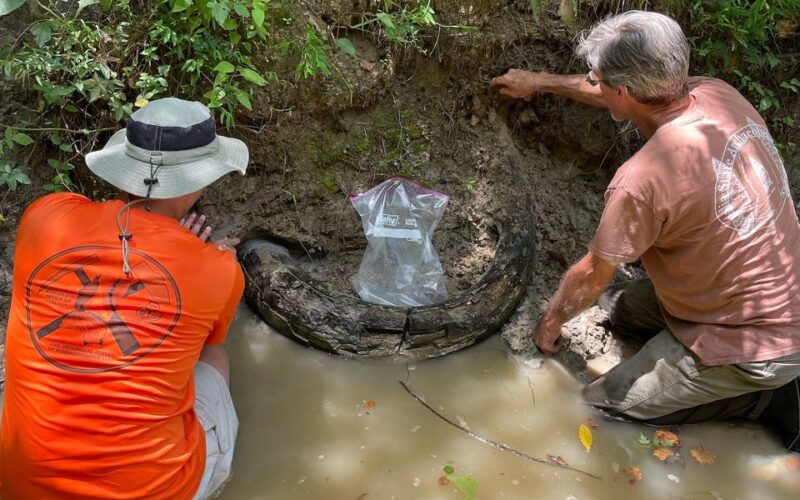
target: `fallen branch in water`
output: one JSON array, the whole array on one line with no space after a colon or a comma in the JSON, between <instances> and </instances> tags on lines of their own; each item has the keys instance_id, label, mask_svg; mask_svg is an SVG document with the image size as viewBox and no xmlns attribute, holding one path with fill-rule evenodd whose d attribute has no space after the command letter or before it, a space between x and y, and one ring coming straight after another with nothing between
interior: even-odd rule
<instances>
[{"instance_id":1,"label":"fallen branch in water","mask_svg":"<svg viewBox=\"0 0 800 500\"><path fill-rule=\"evenodd\" d=\"M590 473L570 466L555 458L549 460L543 458L535 457L506 445L478 435L461 425L452 421L441 414L410 389L404 381L398 381L405 390L413 397L430 411L449 424L457 428L471 437L479 441L504 451L510 452L527 460L542 464L569 470L580 473L597 480L603 480L603 478Z\"/></svg>"}]
</instances>

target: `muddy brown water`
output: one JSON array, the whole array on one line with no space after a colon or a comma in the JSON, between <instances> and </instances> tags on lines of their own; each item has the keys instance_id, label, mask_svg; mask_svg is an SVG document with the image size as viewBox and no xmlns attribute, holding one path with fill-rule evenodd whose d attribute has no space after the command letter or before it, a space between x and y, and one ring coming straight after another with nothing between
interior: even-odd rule
<instances>
[{"instance_id":1,"label":"muddy brown water","mask_svg":"<svg viewBox=\"0 0 800 500\"><path fill-rule=\"evenodd\" d=\"M581 384L560 363L537 356L528 359L512 354L497 336L476 346L442 358L407 365L370 360L347 360L306 348L275 332L243 306L226 342L232 364L232 393L241 421L231 480L222 494L222 499L463 499L454 486L437 484L444 465L452 464L456 475L469 475L478 482L478 499L603 499L607 498L668 499L790 499L800 495L800 472L787 467L787 454L759 426L722 423L690 426L680 429L682 463L663 464L637 443L640 431L652 435L654 428L599 420L591 452L587 453L578 438L578 429L592 414L579 400ZM558 456L572 466L601 477L600 481L572 471L531 462L481 443L439 419L403 390L401 380L442 414L479 434L537 457ZM701 445L717 457L714 465L701 465L691 457L689 449ZM644 478L632 486L621 470L630 466L639 466Z\"/></svg>"}]
</instances>

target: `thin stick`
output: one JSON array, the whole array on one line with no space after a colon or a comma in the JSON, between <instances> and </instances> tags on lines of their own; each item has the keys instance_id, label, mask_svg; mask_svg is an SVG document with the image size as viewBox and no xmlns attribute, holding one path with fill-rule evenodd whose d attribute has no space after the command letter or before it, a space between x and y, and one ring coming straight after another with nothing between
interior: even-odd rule
<instances>
[{"instance_id":1,"label":"thin stick","mask_svg":"<svg viewBox=\"0 0 800 500\"><path fill-rule=\"evenodd\" d=\"M542 458L532 456L524 452L514 449L509 446L478 435L466 428L452 421L438 412L408 387L406 383L402 381L398 381L405 390L413 397L430 411L449 424L467 434L471 437L479 441L504 451L510 452L524 459L538 463L565 469L580 473L597 480L603 480L603 478L582 470L566 465L561 465Z\"/></svg>"}]
</instances>

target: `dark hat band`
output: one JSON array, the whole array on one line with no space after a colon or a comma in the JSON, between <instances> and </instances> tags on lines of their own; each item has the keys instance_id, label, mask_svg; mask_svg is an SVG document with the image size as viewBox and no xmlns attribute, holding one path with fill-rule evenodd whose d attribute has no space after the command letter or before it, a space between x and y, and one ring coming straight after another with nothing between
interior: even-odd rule
<instances>
[{"instance_id":1,"label":"dark hat band","mask_svg":"<svg viewBox=\"0 0 800 500\"><path fill-rule=\"evenodd\" d=\"M129 143L140 148L151 151L179 151L193 149L210 144L216 137L214 118L210 117L206 120L188 127L169 127L147 124L136 120L132 118L127 121L126 136Z\"/></svg>"}]
</instances>

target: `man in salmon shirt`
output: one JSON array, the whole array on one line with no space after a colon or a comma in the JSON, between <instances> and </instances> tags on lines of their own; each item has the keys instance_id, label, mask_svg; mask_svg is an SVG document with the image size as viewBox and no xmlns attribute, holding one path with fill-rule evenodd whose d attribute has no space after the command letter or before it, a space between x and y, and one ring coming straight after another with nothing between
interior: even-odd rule
<instances>
[{"instance_id":1,"label":"man in salmon shirt","mask_svg":"<svg viewBox=\"0 0 800 500\"><path fill-rule=\"evenodd\" d=\"M662 425L687 423L727 417L761 418L777 429L788 449L800 450L798 395L800 370L800 230L784 167L762 117L734 88L717 79L688 76L689 46L678 23L659 13L632 11L602 21L582 38L576 53L587 61L590 71L580 75L559 75L513 70L491 82L501 95L520 99L538 92L549 92L608 109L615 120L632 120L648 142L618 169L605 194L605 208L587 254L567 271L556 293L533 331L533 341L542 352L552 355L558 351L561 325L597 301L608 311L614 328L650 339L638 353L586 386L583 397L591 404L615 415ZM616 285L607 289L619 265L640 259L650 278Z\"/></svg>"},{"instance_id":2,"label":"man in salmon shirt","mask_svg":"<svg viewBox=\"0 0 800 500\"><path fill-rule=\"evenodd\" d=\"M208 109L200 103L170 98L151 102L131 116L126 128L116 133L102 150L87 154L86 163L94 173L122 191L118 198L100 203L72 193L49 194L30 205L22 217L17 235L11 310L7 332L7 372L0 442L0 495L8 500L64 498L109 499L172 499L208 497L223 484L229 473L238 422L228 388L228 359L222 344L243 291L243 276L232 249L235 240L207 243L210 232L202 218L184 217L199 198L204 188L229 172L246 172L248 149L240 140L217 136L215 122Z\"/></svg>"}]
</instances>

